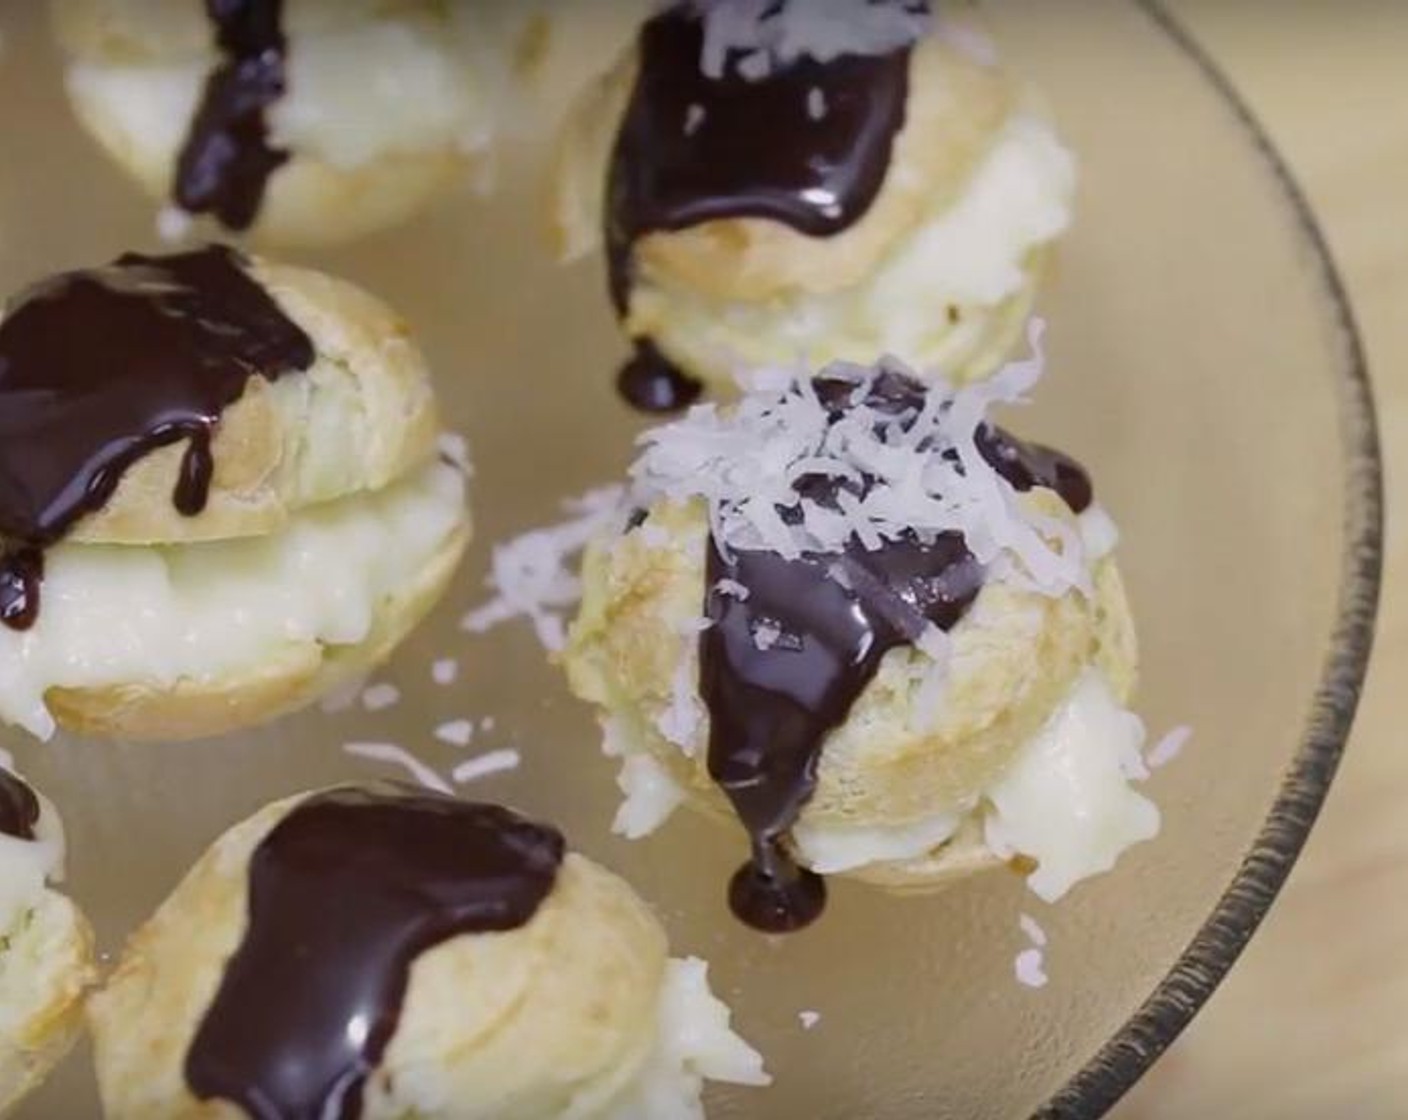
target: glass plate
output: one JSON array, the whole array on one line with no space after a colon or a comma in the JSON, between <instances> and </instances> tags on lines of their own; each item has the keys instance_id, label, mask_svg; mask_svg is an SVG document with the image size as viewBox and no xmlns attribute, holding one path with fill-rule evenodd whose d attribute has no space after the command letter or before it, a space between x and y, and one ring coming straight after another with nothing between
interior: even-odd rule
<instances>
[{"instance_id":1,"label":"glass plate","mask_svg":"<svg viewBox=\"0 0 1408 1120\"><path fill-rule=\"evenodd\" d=\"M433 361L449 419L475 446L477 542L447 601L379 677L401 689L402 702L385 712L306 713L263 730L205 744L156 746L61 740L44 747L6 735L22 766L65 812L72 846L69 885L114 953L216 834L269 800L308 787L386 772L342 753L346 740L394 740L446 770L464 754L432 738L442 720L494 717L472 747L517 746L525 764L468 789L559 821L578 848L624 873L657 906L678 951L705 955L743 1033L763 1048L777 1083L771 1090L712 1093L712 1117L1009 1117L1046 1106L1050 1115L1094 1115L1110 1105L1185 1025L1235 958L1283 880L1327 790L1352 714L1370 642L1379 566L1380 480L1369 389L1348 307L1309 212L1267 141L1224 82L1163 15L1137 6L995 2L990 7L1004 49L1043 87L1083 167L1080 215L1047 300L1051 370L1017 427L1081 456L1123 529L1122 561L1140 624L1144 672L1139 707L1156 733L1185 722L1196 730L1186 754L1154 778L1165 832L1054 908L1043 907L1013 875L991 874L930 899L900 899L837 881L830 912L813 930L776 943L728 919L721 893L742 849L738 833L683 813L653 840L629 845L608 833L618 795L589 713L571 699L525 626L473 639L458 630L460 613L478 602L491 543L556 516L559 499L621 476L640 422L617 403L609 384L622 348L611 324L599 263L562 271L549 259L542 230L547 124L573 84L621 41L613 6L586 4L553 52L554 87L503 156L495 196L454 198L405 228L308 260L378 291L412 318ZM0 62L0 288L152 243L152 213L70 121L37 5L5 5L5 50ZM83 1047L19 1115L33 1119L97 1114L89 1056ZM1047 929L1049 987L1030 991L1013 978L1021 912ZM433 685L429 666L443 655L461 659L461 685ZM821 1013L814 1030L801 1029L801 1010Z\"/></svg>"}]
</instances>

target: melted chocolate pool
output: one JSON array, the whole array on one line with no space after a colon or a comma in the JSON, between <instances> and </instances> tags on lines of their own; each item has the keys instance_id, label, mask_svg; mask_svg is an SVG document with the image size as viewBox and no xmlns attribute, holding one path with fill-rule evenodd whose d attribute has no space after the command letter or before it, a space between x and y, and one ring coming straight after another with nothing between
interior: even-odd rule
<instances>
[{"instance_id":1,"label":"melted chocolate pool","mask_svg":"<svg viewBox=\"0 0 1408 1120\"><path fill-rule=\"evenodd\" d=\"M40 814L40 805L34 792L22 779L0 766L0 834L31 842L36 838L35 830Z\"/></svg>"},{"instance_id":2,"label":"melted chocolate pool","mask_svg":"<svg viewBox=\"0 0 1408 1120\"><path fill-rule=\"evenodd\" d=\"M80 518L103 507L131 465L157 448L185 440L186 450L172 502L181 513L194 516L204 508L212 475L211 438L224 410L241 397L251 376L273 379L312 365L313 343L246 271L241 257L226 248L215 246L169 257L124 256L108 267L58 274L16 297L0 324L0 535L8 544L0 564L0 621L16 630L31 626L38 614L43 548L61 539Z\"/></svg>"},{"instance_id":3,"label":"melted chocolate pool","mask_svg":"<svg viewBox=\"0 0 1408 1120\"><path fill-rule=\"evenodd\" d=\"M552 889L565 851L562 835L496 806L472 804L408 789L385 793L342 788L306 799L281 821L254 852L249 871L249 926L186 1057L185 1079L198 1099L233 1101L256 1120L351 1120L361 1114L364 1083L382 1058L399 1022L412 964L423 952L459 935L517 929L529 922Z\"/></svg>"},{"instance_id":4,"label":"melted chocolate pool","mask_svg":"<svg viewBox=\"0 0 1408 1120\"><path fill-rule=\"evenodd\" d=\"M844 722L890 650L915 643L930 623L947 632L960 621L982 588L985 574L959 533L949 531L928 542L906 536L869 551L853 539L841 553L787 559L770 551L737 551L727 558L711 539L708 557L705 614L714 624L701 634L701 695L710 713L709 769L751 838L752 856L730 883L730 904L740 920L764 932L789 932L811 923L824 909L825 887L820 877L798 865L787 847L788 835L815 791L819 761L827 736ZM995 427L984 427L978 438L984 457L1018 491L1041 485L1057 491L1076 513L1089 506L1092 492L1088 477L1078 463L1059 453L1025 443ZM866 404L911 422L925 401L924 385L888 372L875 380ZM839 416L854 385L820 378L816 383L820 398ZM838 484L812 476L799 480L798 491L821 502L833 499ZM725 579L747 588L746 600L712 590Z\"/></svg>"},{"instance_id":5,"label":"melted chocolate pool","mask_svg":"<svg viewBox=\"0 0 1408 1120\"><path fill-rule=\"evenodd\" d=\"M290 157L287 152L270 146L266 110L283 96L286 88L285 57L286 43L281 24L282 0L206 0L205 9L216 30L216 42L224 57L207 79L203 95L178 158L173 195L180 206L189 213L211 213L230 230L246 230L257 217L270 176Z\"/></svg>"},{"instance_id":6,"label":"melted chocolate pool","mask_svg":"<svg viewBox=\"0 0 1408 1120\"><path fill-rule=\"evenodd\" d=\"M848 55L823 63L803 56L752 82L739 73L740 53L729 58L722 75L711 79L700 70L705 31L700 16L688 5L678 5L646 22L640 35L638 76L611 159L605 220L611 296L620 315L627 310L633 275L633 247L646 233L678 230L723 218L772 219L813 237L832 236L850 227L870 208L888 173L894 139L904 124L909 78L909 47L879 56ZM651 392L640 392L638 373L621 379L623 391L635 406L660 410L682 407L699 394L696 384L674 369L669 376L653 378ZM655 352L637 356L627 370L646 364L657 372L663 359Z\"/></svg>"}]
</instances>

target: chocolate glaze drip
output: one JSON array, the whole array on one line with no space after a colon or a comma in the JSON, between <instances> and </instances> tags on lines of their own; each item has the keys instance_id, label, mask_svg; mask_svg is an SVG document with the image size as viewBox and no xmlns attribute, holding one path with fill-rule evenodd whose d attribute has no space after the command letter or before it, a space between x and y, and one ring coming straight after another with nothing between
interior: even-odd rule
<instances>
[{"instance_id":1,"label":"chocolate glaze drip","mask_svg":"<svg viewBox=\"0 0 1408 1120\"><path fill-rule=\"evenodd\" d=\"M206 11L216 30L216 40L224 59L208 77L202 97L177 163L173 197L189 213L213 213L228 229L246 230L257 216L270 175L289 159L289 152L270 146L266 110L284 95L286 87L285 60L286 42L281 26L282 0L206 0Z\"/></svg>"},{"instance_id":2,"label":"chocolate glaze drip","mask_svg":"<svg viewBox=\"0 0 1408 1120\"><path fill-rule=\"evenodd\" d=\"M205 507L213 468L209 443L224 409L241 397L251 376L273 379L312 365L313 343L246 271L241 257L224 247L216 246L168 257L123 256L111 266L56 275L19 295L0 324L0 534L10 545L0 562L0 620L18 630L32 624L38 611L42 558L37 551L61 539L80 518L103 507L131 465L160 447L184 440L187 445L172 501L181 514L195 515Z\"/></svg>"},{"instance_id":3,"label":"chocolate glaze drip","mask_svg":"<svg viewBox=\"0 0 1408 1120\"><path fill-rule=\"evenodd\" d=\"M688 5L678 5L646 22L638 39L639 72L609 166L605 222L611 296L619 314L626 314L633 277L633 246L650 232L678 230L726 217L772 219L813 237L832 236L850 227L870 208L888 172L894 139L904 124L909 78L909 48L878 56L843 56L826 63L802 57L753 82L738 73L739 55L730 58L721 77L708 78L700 68L704 33L700 16ZM826 112L818 120L809 109L819 97ZM640 352L627 369L643 362ZM623 390L637 382L622 378Z\"/></svg>"},{"instance_id":4,"label":"chocolate glaze drip","mask_svg":"<svg viewBox=\"0 0 1408 1120\"><path fill-rule=\"evenodd\" d=\"M0 833L18 839L28 841L36 839L35 829L40 815L40 807L37 797L28 784L6 769L0 766Z\"/></svg>"},{"instance_id":5,"label":"chocolate glaze drip","mask_svg":"<svg viewBox=\"0 0 1408 1120\"><path fill-rule=\"evenodd\" d=\"M398 1024L412 963L424 952L459 935L517 929L529 922L552 889L565 851L562 835L496 806L471 804L402 787L393 791L336 790L306 799L278 824L253 854L249 874L249 925L185 1059L185 1079L197 1098L230 1100L256 1120L351 1120L361 1114L364 1083L382 1058Z\"/></svg>"},{"instance_id":6,"label":"chocolate glaze drip","mask_svg":"<svg viewBox=\"0 0 1408 1120\"><path fill-rule=\"evenodd\" d=\"M635 352L632 358L621 367L617 382L618 393L630 404L643 412L660 413L678 411L695 402L702 393L702 384L682 371L659 351L648 338L635 341Z\"/></svg>"},{"instance_id":7,"label":"chocolate glaze drip","mask_svg":"<svg viewBox=\"0 0 1408 1120\"><path fill-rule=\"evenodd\" d=\"M984 573L959 532L947 532L928 542L907 535L870 552L853 539L841 553L787 559L771 551L737 551L728 557L710 540L705 615L714 624L701 634L701 695L710 713L709 769L750 836L752 856L730 883L730 905L741 921L766 932L789 932L811 923L825 906L825 887L820 877L798 865L787 847L789 833L815 791L819 760L827 736L844 722L890 650L915 642L930 623L947 632L960 621L983 587ZM1019 491L1038 485L1054 488L1077 513L1090 503L1090 482L1078 463L1058 453L1027 445L997 427L984 427L979 442L993 467ZM913 418L924 403L925 387L907 378L885 372L873 382L865 403L902 421ZM843 484L859 496L873 480L850 484L808 475L796 484L800 494L826 504ZM838 416L856 389L852 382L817 379L818 397ZM746 600L713 590L725 578L748 589ZM776 638L765 650L756 638L763 628ZM795 509L780 509L783 518L795 518Z\"/></svg>"}]
</instances>

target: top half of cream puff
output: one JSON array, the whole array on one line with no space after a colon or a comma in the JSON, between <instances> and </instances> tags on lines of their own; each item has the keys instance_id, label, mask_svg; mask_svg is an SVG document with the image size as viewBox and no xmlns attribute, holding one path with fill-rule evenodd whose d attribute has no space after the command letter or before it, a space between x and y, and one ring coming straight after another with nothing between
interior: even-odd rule
<instances>
[{"instance_id":1,"label":"top half of cream puff","mask_svg":"<svg viewBox=\"0 0 1408 1120\"><path fill-rule=\"evenodd\" d=\"M864 361L890 351L920 370L941 363L947 376L987 372L1017 335L1036 282L1040 249L1067 226L1074 179L1073 162L1025 89L999 64L989 42L962 17L914 3L749 4L682 0L649 19L625 57L582 99L566 126L561 147L555 213L561 250L570 258L605 244L615 299L630 335L650 338L689 375L711 382L727 381L730 366L772 364L800 355L815 365L837 359Z\"/></svg>"},{"instance_id":2,"label":"top half of cream puff","mask_svg":"<svg viewBox=\"0 0 1408 1120\"><path fill-rule=\"evenodd\" d=\"M89 1005L101 1092L109 1117L157 1118L257 1115L522 1120L696 1120L703 1115L699 1095L704 1079L765 1083L760 1057L729 1029L729 1010L709 993L702 961L670 959L664 929L627 883L567 848L558 831L496 806L471 804L400 787L322 791L273 804L223 835L130 942L105 988Z\"/></svg>"},{"instance_id":3,"label":"top half of cream puff","mask_svg":"<svg viewBox=\"0 0 1408 1120\"><path fill-rule=\"evenodd\" d=\"M463 472L443 456L430 372L402 320L380 301L343 281L212 247L164 256L127 255L106 266L57 274L16 295L0 320L0 631L0 717L47 737L56 712L74 726L147 738L207 734L298 706L328 683L333 649L340 664L382 657L443 589L467 541Z\"/></svg>"},{"instance_id":4,"label":"top half of cream puff","mask_svg":"<svg viewBox=\"0 0 1408 1120\"><path fill-rule=\"evenodd\" d=\"M343 240L402 220L486 154L495 130L499 98L530 20L487 20L469 6L418 0L295 0L207 6L174 0L53 0L53 27L69 62L66 87L82 123L119 163L152 194L171 198L170 215L210 214L225 226L271 242L316 244Z\"/></svg>"}]
</instances>

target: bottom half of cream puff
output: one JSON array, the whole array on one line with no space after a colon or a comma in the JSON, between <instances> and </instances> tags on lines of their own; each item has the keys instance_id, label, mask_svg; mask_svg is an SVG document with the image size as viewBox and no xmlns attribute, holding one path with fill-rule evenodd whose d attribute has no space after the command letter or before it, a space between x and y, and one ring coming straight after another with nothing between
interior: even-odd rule
<instances>
[{"instance_id":1,"label":"bottom half of cream puff","mask_svg":"<svg viewBox=\"0 0 1408 1120\"><path fill-rule=\"evenodd\" d=\"M984 868L1010 863L1027 871L1030 888L1047 900L1057 899L1081 879L1109 869L1124 849L1158 832L1159 812L1130 782L1143 774L1144 726L1126 707L1136 679L1136 645L1129 607L1110 550L1114 530L1097 506L1077 519L1090 565L1088 585L1055 597L1002 580L987 581L937 651L903 643L885 653L872 677L822 743L810 791L781 843L800 866L818 874L845 874L897 889L927 890ZM713 710L701 691L701 636L705 630L707 520L697 505L664 504L622 537L594 545L584 564L582 605L563 658L573 691L598 708L606 734L605 751L620 760L624 801L616 830L632 837L652 832L683 802L731 820L736 814L714 773L711 721L734 713ZM753 636L775 661L760 676L786 677L789 636L765 624ZM1062 515L1055 500L1042 503L1049 516ZM742 589L725 587L712 593L743 594Z\"/></svg>"},{"instance_id":2,"label":"bottom half of cream puff","mask_svg":"<svg viewBox=\"0 0 1408 1120\"><path fill-rule=\"evenodd\" d=\"M62 542L44 551L39 612L28 630L0 629L0 718L47 739L59 725L78 732L144 739L181 739L211 735L276 717L308 703L381 661L428 611L447 586L469 538L464 477L459 467L438 459L379 491L362 492L297 511L282 527L267 535L172 545L127 545Z\"/></svg>"},{"instance_id":3,"label":"bottom half of cream puff","mask_svg":"<svg viewBox=\"0 0 1408 1120\"><path fill-rule=\"evenodd\" d=\"M709 992L704 961L670 958L663 930L650 910L624 881L565 847L559 833L495 806L473 805L397 786L323 791L271 805L221 838L131 941L107 984L89 1003L100 1089L108 1117L243 1116L256 1101L263 1114L360 1116L369 1118L683 1120L702 1116L700 1095L705 1079L766 1084L761 1057L729 1028L729 1010Z\"/></svg>"}]
</instances>

